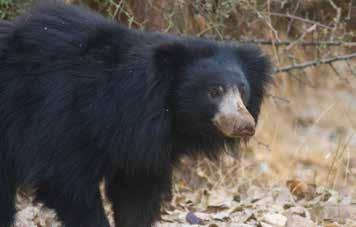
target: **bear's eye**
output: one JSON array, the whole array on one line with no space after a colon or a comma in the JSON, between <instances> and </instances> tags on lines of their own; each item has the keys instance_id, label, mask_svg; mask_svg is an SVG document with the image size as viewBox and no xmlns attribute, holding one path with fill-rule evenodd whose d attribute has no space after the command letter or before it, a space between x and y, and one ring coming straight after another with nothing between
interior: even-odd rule
<instances>
[{"instance_id":1,"label":"bear's eye","mask_svg":"<svg viewBox=\"0 0 356 227\"><path fill-rule=\"evenodd\" d=\"M217 98L222 96L224 92L224 88L223 87L219 85L220 86L215 86L210 88L209 90L209 94L211 98Z\"/></svg>"}]
</instances>

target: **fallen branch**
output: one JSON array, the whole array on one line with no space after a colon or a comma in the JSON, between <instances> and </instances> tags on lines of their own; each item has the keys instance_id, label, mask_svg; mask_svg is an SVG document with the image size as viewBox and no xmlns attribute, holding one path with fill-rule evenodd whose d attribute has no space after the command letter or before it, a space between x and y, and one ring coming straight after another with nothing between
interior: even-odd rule
<instances>
[{"instance_id":1,"label":"fallen branch","mask_svg":"<svg viewBox=\"0 0 356 227\"><path fill-rule=\"evenodd\" d=\"M330 58L311 61L305 62L306 63L296 64L280 68L276 68L275 71L275 73L288 72L293 70L309 68L309 67L313 67L325 64L330 64L334 62L341 61L347 61L356 58L356 53L353 53L353 54L341 56L338 56Z\"/></svg>"},{"instance_id":2,"label":"fallen branch","mask_svg":"<svg viewBox=\"0 0 356 227\"><path fill-rule=\"evenodd\" d=\"M294 15L288 14L289 13L285 14L281 13L272 12L268 14L272 15L270 16L284 17L300 21L306 23L311 24L315 24L317 26L328 29L332 30L333 28L333 27L326 25L316 21L311 20Z\"/></svg>"},{"instance_id":3,"label":"fallen branch","mask_svg":"<svg viewBox=\"0 0 356 227\"><path fill-rule=\"evenodd\" d=\"M356 42L352 42L334 41L299 41L295 44L297 45L304 46L342 46L351 47L356 46ZM243 39L238 41L241 43L248 43L262 45L269 45L284 46L288 46L291 44L297 42L295 41L286 41L288 40L282 41L278 41L254 39Z\"/></svg>"}]
</instances>

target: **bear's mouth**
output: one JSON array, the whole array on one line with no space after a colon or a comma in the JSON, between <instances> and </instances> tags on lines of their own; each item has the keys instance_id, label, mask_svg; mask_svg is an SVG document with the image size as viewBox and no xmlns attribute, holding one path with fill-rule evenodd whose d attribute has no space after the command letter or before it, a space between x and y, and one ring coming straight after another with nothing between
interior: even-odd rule
<instances>
[{"instance_id":1,"label":"bear's mouth","mask_svg":"<svg viewBox=\"0 0 356 227\"><path fill-rule=\"evenodd\" d=\"M212 121L216 128L225 136L229 138L241 138L245 140L251 137L255 134L255 130L256 124L254 119L247 109L242 100L239 92L236 88L235 90L231 90L225 94L221 101L218 108L218 112L214 116Z\"/></svg>"}]
</instances>

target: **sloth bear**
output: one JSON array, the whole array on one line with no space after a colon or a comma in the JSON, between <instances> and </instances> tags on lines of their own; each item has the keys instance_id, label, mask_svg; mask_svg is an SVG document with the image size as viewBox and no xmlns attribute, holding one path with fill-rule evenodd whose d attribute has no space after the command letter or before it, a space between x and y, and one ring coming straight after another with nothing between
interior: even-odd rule
<instances>
[{"instance_id":1,"label":"sloth bear","mask_svg":"<svg viewBox=\"0 0 356 227\"><path fill-rule=\"evenodd\" d=\"M60 221L67 227L109 227L108 222L105 215L98 186L101 181L105 182L106 193L113 205L114 219L117 226L126 227L151 227L159 217L161 202L170 196L172 172L174 166L182 155L206 155L214 159L225 146L235 146L239 140L251 137L254 133L265 89L271 77L271 66L268 60L257 47L202 39L139 31L126 28L78 6L71 6L57 1L39 5L12 22L0 21L0 223L2 227L9 227L13 222L15 211L15 194L17 189L25 186L34 188L36 200L55 210Z\"/></svg>"}]
</instances>

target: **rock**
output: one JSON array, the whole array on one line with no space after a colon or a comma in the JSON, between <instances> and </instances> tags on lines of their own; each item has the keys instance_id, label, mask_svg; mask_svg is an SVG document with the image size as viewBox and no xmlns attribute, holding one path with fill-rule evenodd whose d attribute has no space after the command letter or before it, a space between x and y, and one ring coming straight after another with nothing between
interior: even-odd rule
<instances>
[{"instance_id":1,"label":"rock","mask_svg":"<svg viewBox=\"0 0 356 227\"><path fill-rule=\"evenodd\" d=\"M298 215L292 215L290 216L289 216L285 225L285 227L303 227L301 226L310 227L317 227L317 225L312 221L306 218L302 217Z\"/></svg>"},{"instance_id":2,"label":"rock","mask_svg":"<svg viewBox=\"0 0 356 227\"><path fill-rule=\"evenodd\" d=\"M262 221L263 221L268 224L273 225L271 226L281 227L285 226L286 222L287 222L287 218L284 216L280 214L274 213L268 213L264 215L263 214Z\"/></svg>"},{"instance_id":3,"label":"rock","mask_svg":"<svg viewBox=\"0 0 356 227\"><path fill-rule=\"evenodd\" d=\"M197 216L192 212L189 212L186 216L186 220L189 224L196 225L200 225L204 224L202 219Z\"/></svg>"},{"instance_id":4,"label":"rock","mask_svg":"<svg viewBox=\"0 0 356 227\"><path fill-rule=\"evenodd\" d=\"M287 210L286 214L289 214L287 215L286 216L296 215L309 219L311 219L311 216L307 209L303 207L298 206L296 207L292 207Z\"/></svg>"}]
</instances>

